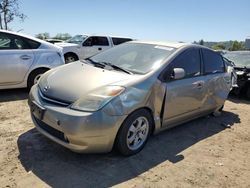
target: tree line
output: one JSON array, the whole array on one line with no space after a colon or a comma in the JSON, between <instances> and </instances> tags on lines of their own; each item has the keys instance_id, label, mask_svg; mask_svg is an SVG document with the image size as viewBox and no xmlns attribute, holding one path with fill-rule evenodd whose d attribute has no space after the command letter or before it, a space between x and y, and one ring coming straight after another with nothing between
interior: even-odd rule
<instances>
[{"instance_id":1,"label":"tree line","mask_svg":"<svg viewBox=\"0 0 250 188\"><path fill-rule=\"evenodd\" d=\"M245 43L246 42L241 41L233 40L235 41L230 40L230 41L217 42L213 42L205 41L202 39L197 42L197 41L192 42L195 44L203 45L207 47L211 48L215 50L224 50L235 51L246 50Z\"/></svg>"},{"instance_id":2,"label":"tree line","mask_svg":"<svg viewBox=\"0 0 250 188\"><path fill-rule=\"evenodd\" d=\"M71 38L72 36L68 33L59 33L52 37L50 35L48 32L43 32L45 33L40 33L35 35L35 37L43 40L50 39L52 38L53 39L67 40Z\"/></svg>"}]
</instances>

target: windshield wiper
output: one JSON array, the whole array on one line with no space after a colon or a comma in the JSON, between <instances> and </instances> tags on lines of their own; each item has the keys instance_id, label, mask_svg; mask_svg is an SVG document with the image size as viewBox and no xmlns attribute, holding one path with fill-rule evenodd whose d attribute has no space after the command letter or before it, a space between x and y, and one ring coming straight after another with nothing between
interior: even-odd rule
<instances>
[{"instance_id":1,"label":"windshield wiper","mask_svg":"<svg viewBox=\"0 0 250 188\"><path fill-rule=\"evenodd\" d=\"M116 70L119 70L131 75L132 74L134 74L128 70L116 65L106 62L98 62L100 63L111 67Z\"/></svg>"},{"instance_id":2,"label":"windshield wiper","mask_svg":"<svg viewBox=\"0 0 250 188\"><path fill-rule=\"evenodd\" d=\"M93 60L90 58L89 58L84 59L86 60L92 64L97 67L104 68L107 66L108 67L110 67L116 70L119 70L128 74L133 74L133 73L123 68L113 64L106 62L97 62Z\"/></svg>"},{"instance_id":3,"label":"windshield wiper","mask_svg":"<svg viewBox=\"0 0 250 188\"><path fill-rule=\"evenodd\" d=\"M85 60L86 60L92 64L97 67L104 68L105 68L106 65L104 63L98 62L95 61L90 58L86 58Z\"/></svg>"}]
</instances>

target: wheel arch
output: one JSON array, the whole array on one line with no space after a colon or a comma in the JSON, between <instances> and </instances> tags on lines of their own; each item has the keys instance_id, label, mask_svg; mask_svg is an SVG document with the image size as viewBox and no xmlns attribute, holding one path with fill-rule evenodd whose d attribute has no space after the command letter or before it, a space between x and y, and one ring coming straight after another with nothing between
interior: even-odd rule
<instances>
[{"instance_id":1,"label":"wheel arch","mask_svg":"<svg viewBox=\"0 0 250 188\"><path fill-rule=\"evenodd\" d=\"M78 61L79 59L78 55L74 52L66 52L64 55L64 59L66 59L66 56L71 55L76 57Z\"/></svg>"},{"instance_id":2,"label":"wheel arch","mask_svg":"<svg viewBox=\"0 0 250 188\"><path fill-rule=\"evenodd\" d=\"M113 145L113 149L115 146L117 141L117 137L124 121L132 114L136 112L136 111L143 110L143 109L149 112L150 116L151 115L153 125L152 123L152 129L150 133L151 136L154 132L155 130L155 122L154 117L153 113L154 114L152 109L146 106L143 107L141 107L134 110L130 112L127 116L122 122L116 134Z\"/></svg>"},{"instance_id":3,"label":"wheel arch","mask_svg":"<svg viewBox=\"0 0 250 188\"><path fill-rule=\"evenodd\" d=\"M26 82L27 88L29 84L28 83L31 76L34 72L42 70L47 71L51 69L47 67L38 67L36 68L35 68L29 72L29 74L27 76Z\"/></svg>"}]
</instances>

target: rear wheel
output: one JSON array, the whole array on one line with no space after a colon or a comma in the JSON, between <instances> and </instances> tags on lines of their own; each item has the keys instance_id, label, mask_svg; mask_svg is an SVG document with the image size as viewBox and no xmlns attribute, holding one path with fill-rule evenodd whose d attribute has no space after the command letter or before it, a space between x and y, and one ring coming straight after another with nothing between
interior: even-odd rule
<instances>
[{"instance_id":1,"label":"rear wheel","mask_svg":"<svg viewBox=\"0 0 250 188\"><path fill-rule=\"evenodd\" d=\"M27 88L30 90L33 85L36 84L37 84L38 81L42 75L43 74L47 71L49 70L47 69L39 69L32 71L29 76L28 79L27 84Z\"/></svg>"},{"instance_id":2,"label":"rear wheel","mask_svg":"<svg viewBox=\"0 0 250 188\"><path fill-rule=\"evenodd\" d=\"M153 121L150 113L145 109L141 109L134 112L130 115L127 118L123 123L118 133L116 141L116 146L120 153L127 156L135 154L142 150L146 143L149 137L152 130Z\"/></svg>"},{"instance_id":3,"label":"rear wheel","mask_svg":"<svg viewBox=\"0 0 250 188\"><path fill-rule=\"evenodd\" d=\"M73 62L78 60L78 58L75 54L71 53L67 54L65 54L65 62L66 64L69 63Z\"/></svg>"}]
</instances>

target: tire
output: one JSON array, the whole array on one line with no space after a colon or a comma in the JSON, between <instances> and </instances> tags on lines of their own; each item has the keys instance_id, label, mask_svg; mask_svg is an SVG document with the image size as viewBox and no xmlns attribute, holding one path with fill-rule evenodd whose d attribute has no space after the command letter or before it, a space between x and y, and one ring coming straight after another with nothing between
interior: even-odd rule
<instances>
[{"instance_id":1,"label":"tire","mask_svg":"<svg viewBox=\"0 0 250 188\"><path fill-rule=\"evenodd\" d=\"M250 85L248 85L248 88L246 90L246 96L249 100L250 98Z\"/></svg>"},{"instance_id":2,"label":"tire","mask_svg":"<svg viewBox=\"0 0 250 188\"><path fill-rule=\"evenodd\" d=\"M133 155L141 151L145 145L152 131L153 124L153 120L151 115L150 112L145 109L141 109L134 112L127 117L123 123L119 131L118 132L116 140L116 149L123 155L128 156Z\"/></svg>"},{"instance_id":3,"label":"tire","mask_svg":"<svg viewBox=\"0 0 250 188\"><path fill-rule=\"evenodd\" d=\"M71 53L69 54L65 54L65 62L66 64L69 63L73 62L78 60L78 58L75 54Z\"/></svg>"},{"instance_id":4,"label":"tire","mask_svg":"<svg viewBox=\"0 0 250 188\"><path fill-rule=\"evenodd\" d=\"M43 74L47 71L49 70L47 69L39 69L32 71L30 74L28 78L27 85L28 90L30 90L33 85L36 84L42 75Z\"/></svg>"}]
</instances>

